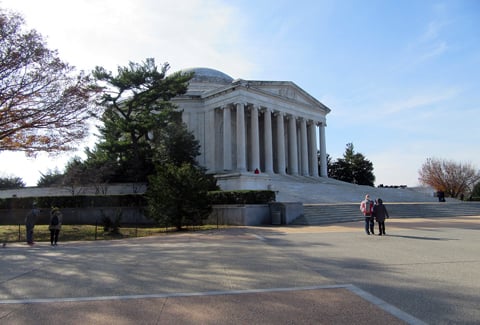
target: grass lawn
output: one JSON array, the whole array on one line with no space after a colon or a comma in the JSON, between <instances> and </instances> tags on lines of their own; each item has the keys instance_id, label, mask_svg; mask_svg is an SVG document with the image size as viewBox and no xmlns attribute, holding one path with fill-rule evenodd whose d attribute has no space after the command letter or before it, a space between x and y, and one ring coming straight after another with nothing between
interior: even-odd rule
<instances>
[{"instance_id":1,"label":"grass lawn","mask_svg":"<svg viewBox=\"0 0 480 325\"><path fill-rule=\"evenodd\" d=\"M105 240L150 236L175 232L175 228L168 228L124 227L119 228L119 233L104 232L103 226L85 225L62 225L59 237L59 241L82 241ZM22 242L26 241L26 234L25 225L0 225L0 242ZM47 225L37 225L34 229L34 240L37 242L50 242L50 232ZM206 225L202 226L185 228L186 231L200 231L204 230L217 229L217 225Z\"/></svg>"}]
</instances>

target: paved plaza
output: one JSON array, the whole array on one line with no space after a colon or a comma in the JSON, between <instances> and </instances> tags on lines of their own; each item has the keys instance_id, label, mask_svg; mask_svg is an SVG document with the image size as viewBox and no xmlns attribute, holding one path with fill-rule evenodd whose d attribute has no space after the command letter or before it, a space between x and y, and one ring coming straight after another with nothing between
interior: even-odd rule
<instances>
[{"instance_id":1,"label":"paved plaza","mask_svg":"<svg viewBox=\"0 0 480 325\"><path fill-rule=\"evenodd\" d=\"M454 324L472 324L480 322L480 254L480 217L422 219L389 219L386 226L387 236L366 236L361 221L320 227L241 227L202 232L161 235L153 237L113 241L81 242L64 242L53 248L47 243L39 243L32 247L17 242L0 249L0 323L5 324Z\"/></svg>"}]
</instances>

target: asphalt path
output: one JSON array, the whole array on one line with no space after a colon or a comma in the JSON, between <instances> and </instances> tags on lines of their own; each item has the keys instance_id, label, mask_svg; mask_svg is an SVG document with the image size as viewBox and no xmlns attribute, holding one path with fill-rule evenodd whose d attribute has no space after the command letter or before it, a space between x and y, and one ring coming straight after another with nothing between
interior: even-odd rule
<instances>
[{"instance_id":1,"label":"asphalt path","mask_svg":"<svg viewBox=\"0 0 480 325\"><path fill-rule=\"evenodd\" d=\"M52 247L46 243L38 243L32 247L16 242L0 249L0 324L478 324L480 320L480 235L480 217L458 217L423 219L389 219L386 226L387 236L366 236L361 222L318 227L237 227L203 232L172 234L125 240L86 242L60 242L60 246Z\"/></svg>"}]
</instances>

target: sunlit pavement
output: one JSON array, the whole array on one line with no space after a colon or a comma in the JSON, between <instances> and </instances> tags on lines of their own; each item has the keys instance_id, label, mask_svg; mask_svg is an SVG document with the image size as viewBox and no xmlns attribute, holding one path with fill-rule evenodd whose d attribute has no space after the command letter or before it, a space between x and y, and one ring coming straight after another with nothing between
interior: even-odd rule
<instances>
[{"instance_id":1,"label":"sunlit pavement","mask_svg":"<svg viewBox=\"0 0 480 325\"><path fill-rule=\"evenodd\" d=\"M0 249L0 324L318 324L423 324L472 324L480 321L479 298L480 258L478 252L480 241L480 217L409 219L388 219L386 225L387 236L366 236L362 221L321 227L244 227L192 233L172 234L130 240L61 243L55 248L46 243L37 243L33 248L19 242Z\"/></svg>"}]
</instances>

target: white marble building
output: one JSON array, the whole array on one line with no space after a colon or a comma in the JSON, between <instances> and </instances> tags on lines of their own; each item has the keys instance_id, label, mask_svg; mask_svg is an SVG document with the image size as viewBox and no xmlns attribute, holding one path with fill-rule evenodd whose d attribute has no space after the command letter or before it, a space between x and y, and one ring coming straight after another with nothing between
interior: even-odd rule
<instances>
[{"instance_id":1,"label":"white marble building","mask_svg":"<svg viewBox=\"0 0 480 325\"><path fill-rule=\"evenodd\" d=\"M314 178L327 177L326 148L325 130L326 124L326 116L331 110L291 81L266 81L235 79L217 70L205 68L195 68L183 71L195 73L189 85L187 93L174 99L175 104L183 111L183 119L201 145L201 155L198 159L200 164L207 168L209 172L217 175L220 186L224 189L256 189L270 187L272 178L284 175ZM319 172L317 154L319 148L321 167Z\"/></svg>"}]
</instances>

